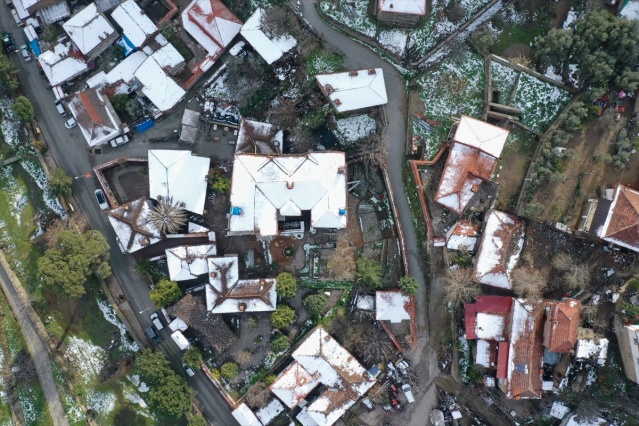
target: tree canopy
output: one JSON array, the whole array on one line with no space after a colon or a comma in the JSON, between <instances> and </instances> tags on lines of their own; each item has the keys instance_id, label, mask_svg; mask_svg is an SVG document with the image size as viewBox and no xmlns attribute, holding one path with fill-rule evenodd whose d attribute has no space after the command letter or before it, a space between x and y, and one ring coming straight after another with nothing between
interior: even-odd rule
<instances>
[{"instance_id":1,"label":"tree canopy","mask_svg":"<svg viewBox=\"0 0 639 426\"><path fill-rule=\"evenodd\" d=\"M357 276L359 283L367 287L374 288L381 288L383 276L382 267L380 263L368 257L361 257L357 262Z\"/></svg>"},{"instance_id":2,"label":"tree canopy","mask_svg":"<svg viewBox=\"0 0 639 426\"><path fill-rule=\"evenodd\" d=\"M297 292L297 282L294 276L290 273L286 272L281 272L276 279L276 288L277 294L281 297L286 298L295 296Z\"/></svg>"},{"instance_id":3,"label":"tree canopy","mask_svg":"<svg viewBox=\"0 0 639 426\"><path fill-rule=\"evenodd\" d=\"M419 286L415 278L410 276L404 276L398 280L398 285L404 294L411 295L415 294L418 290Z\"/></svg>"},{"instance_id":4,"label":"tree canopy","mask_svg":"<svg viewBox=\"0 0 639 426\"><path fill-rule=\"evenodd\" d=\"M544 37L540 37L536 40L535 47L537 57L544 66L553 66L559 69L564 77L568 75L571 65L576 65L580 87L606 88L611 82L626 90L635 90L639 84L639 72L636 71L639 58L637 47L639 43L639 22L615 16L605 11L593 11L575 22L574 28L560 29L553 29Z\"/></svg>"},{"instance_id":5,"label":"tree canopy","mask_svg":"<svg viewBox=\"0 0 639 426\"><path fill-rule=\"evenodd\" d=\"M183 295L178 285L175 281L171 281L167 279L163 279L155 285L153 289L150 292L150 298L156 306L161 307L166 307L177 301Z\"/></svg>"},{"instance_id":6,"label":"tree canopy","mask_svg":"<svg viewBox=\"0 0 639 426\"><path fill-rule=\"evenodd\" d=\"M198 348L191 347L184 352L182 359L183 363L190 367L194 369L200 369L202 362L202 355Z\"/></svg>"},{"instance_id":7,"label":"tree canopy","mask_svg":"<svg viewBox=\"0 0 639 426\"><path fill-rule=\"evenodd\" d=\"M23 123L29 123L34 117L34 110L32 105L30 101L27 97L23 96L18 96L15 100L12 106L13 111L16 115L19 120Z\"/></svg>"},{"instance_id":8,"label":"tree canopy","mask_svg":"<svg viewBox=\"0 0 639 426\"><path fill-rule=\"evenodd\" d=\"M122 93L121 93L113 95L110 99L111 103L115 111L121 114L126 112L126 108L129 98L128 94Z\"/></svg>"},{"instance_id":9,"label":"tree canopy","mask_svg":"<svg viewBox=\"0 0 639 426\"><path fill-rule=\"evenodd\" d=\"M328 297L323 293L316 294L310 295L305 298L303 303L311 316L316 317L321 316L326 308L326 305L328 301Z\"/></svg>"},{"instance_id":10,"label":"tree canopy","mask_svg":"<svg viewBox=\"0 0 639 426\"><path fill-rule=\"evenodd\" d=\"M38 271L44 283L53 288L61 290L65 295L75 298L81 297L85 292L85 283L90 274L95 273L98 277L105 278L112 273L108 263L109 255L109 246L103 235L99 231L91 230L83 234L73 230L63 230L58 233L56 244L47 250L38 261Z\"/></svg>"},{"instance_id":11,"label":"tree canopy","mask_svg":"<svg viewBox=\"0 0 639 426\"><path fill-rule=\"evenodd\" d=\"M53 189L57 194L64 195L71 193L71 188L73 179L66 174L63 169L57 168L51 174L49 178L49 183Z\"/></svg>"},{"instance_id":12,"label":"tree canopy","mask_svg":"<svg viewBox=\"0 0 639 426\"><path fill-rule=\"evenodd\" d=\"M276 310L270 316L271 322L274 328L283 328L287 326L292 323L295 319L296 315L294 310L288 306L284 305L278 305Z\"/></svg>"},{"instance_id":13,"label":"tree canopy","mask_svg":"<svg viewBox=\"0 0 639 426\"><path fill-rule=\"evenodd\" d=\"M222 377L229 379L236 377L239 372L239 368L237 364L232 362L228 362L223 365L222 365L220 370Z\"/></svg>"},{"instance_id":14,"label":"tree canopy","mask_svg":"<svg viewBox=\"0 0 639 426\"><path fill-rule=\"evenodd\" d=\"M290 347L290 342L288 338L284 335L280 334L280 335L271 340L271 347L274 353L280 353L286 350Z\"/></svg>"},{"instance_id":15,"label":"tree canopy","mask_svg":"<svg viewBox=\"0 0 639 426\"><path fill-rule=\"evenodd\" d=\"M18 71L14 64L6 55L0 54L0 85L4 90L6 92L10 94L14 93L19 87L19 82L17 77Z\"/></svg>"}]
</instances>

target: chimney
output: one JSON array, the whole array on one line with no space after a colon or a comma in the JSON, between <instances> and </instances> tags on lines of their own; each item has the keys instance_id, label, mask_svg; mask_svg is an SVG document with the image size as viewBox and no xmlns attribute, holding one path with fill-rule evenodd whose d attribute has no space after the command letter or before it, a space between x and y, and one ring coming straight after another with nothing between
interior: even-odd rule
<instances>
[{"instance_id":1,"label":"chimney","mask_svg":"<svg viewBox=\"0 0 639 426\"><path fill-rule=\"evenodd\" d=\"M336 99L333 101L336 106L340 106L342 104L340 100L338 99Z\"/></svg>"},{"instance_id":2,"label":"chimney","mask_svg":"<svg viewBox=\"0 0 639 426\"><path fill-rule=\"evenodd\" d=\"M339 166L337 170L337 173L340 174L345 174L346 170L346 166Z\"/></svg>"},{"instance_id":3,"label":"chimney","mask_svg":"<svg viewBox=\"0 0 639 426\"><path fill-rule=\"evenodd\" d=\"M330 94L330 92L331 94L334 90L330 84L326 84L324 87L325 91Z\"/></svg>"},{"instance_id":4,"label":"chimney","mask_svg":"<svg viewBox=\"0 0 639 426\"><path fill-rule=\"evenodd\" d=\"M368 70L368 74L370 75L374 75L376 74L376 70L373 68L372 68Z\"/></svg>"},{"instance_id":5,"label":"chimney","mask_svg":"<svg viewBox=\"0 0 639 426\"><path fill-rule=\"evenodd\" d=\"M238 306L238 308L240 312L244 312L246 309L247 305L244 303L240 303Z\"/></svg>"},{"instance_id":6,"label":"chimney","mask_svg":"<svg viewBox=\"0 0 639 426\"><path fill-rule=\"evenodd\" d=\"M289 180L286 184L287 188L288 189L290 190L294 188L294 182L290 181Z\"/></svg>"},{"instance_id":7,"label":"chimney","mask_svg":"<svg viewBox=\"0 0 639 426\"><path fill-rule=\"evenodd\" d=\"M357 71L350 71L349 74L349 76L354 77L355 77L359 74L358 73Z\"/></svg>"},{"instance_id":8,"label":"chimney","mask_svg":"<svg viewBox=\"0 0 639 426\"><path fill-rule=\"evenodd\" d=\"M217 276L217 272L214 271L209 274L211 278L216 278Z\"/></svg>"}]
</instances>

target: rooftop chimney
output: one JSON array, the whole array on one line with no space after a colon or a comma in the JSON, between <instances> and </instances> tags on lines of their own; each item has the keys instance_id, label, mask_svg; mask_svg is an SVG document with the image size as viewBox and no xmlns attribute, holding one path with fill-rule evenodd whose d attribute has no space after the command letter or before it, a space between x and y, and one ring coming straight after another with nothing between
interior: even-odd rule
<instances>
[{"instance_id":1,"label":"rooftop chimney","mask_svg":"<svg viewBox=\"0 0 639 426\"><path fill-rule=\"evenodd\" d=\"M349 74L349 76L354 77L358 75L358 72L356 71L350 71Z\"/></svg>"},{"instance_id":2,"label":"rooftop chimney","mask_svg":"<svg viewBox=\"0 0 639 426\"><path fill-rule=\"evenodd\" d=\"M376 70L373 68L372 68L368 70L368 74L370 75L374 75L376 74Z\"/></svg>"},{"instance_id":3,"label":"rooftop chimney","mask_svg":"<svg viewBox=\"0 0 639 426\"><path fill-rule=\"evenodd\" d=\"M290 181L289 180L286 184L287 188L288 189L290 190L294 188L294 182Z\"/></svg>"}]
</instances>

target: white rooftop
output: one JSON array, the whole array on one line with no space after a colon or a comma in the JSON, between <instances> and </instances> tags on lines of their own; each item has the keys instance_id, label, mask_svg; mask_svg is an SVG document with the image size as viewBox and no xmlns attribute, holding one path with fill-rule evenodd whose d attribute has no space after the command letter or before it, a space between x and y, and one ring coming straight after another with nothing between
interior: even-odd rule
<instances>
[{"instance_id":1,"label":"white rooftop","mask_svg":"<svg viewBox=\"0 0 639 426\"><path fill-rule=\"evenodd\" d=\"M582 359L597 358L597 364L603 366L605 363L607 356L609 340L601 337L597 339L579 339L577 342L575 355L576 359Z\"/></svg>"},{"instance_id":2,"label":"white rooftop","mask_svg":"<svg viewBox=\"0 0 639 426\"><path fill-rule=\"evenodd\" d=\"M242 426L262 426L262 423L260 421L246 404L242 403L231 413L237 422Z\"/></svg>"},{"instance_id":3,"label":"white rooftop","mask_svg":"<svg viewBox=\"0 0 639 426\"><path fill-rule=\"evenodd\" d=\"M383 71L380 67L374 69L315 75L320 86L338 112L344 112L372 107L386 104L388 99L383 75Z\"/></svg>"},{"instance_id":4,"label":"white rooftop","mask_svg":"<svg viewBox=\"0 0 639 426\"><path fill-rule=\"evenodd\" d=\"M288 407L292 409L298 405L300 401L308 395L314 388L320 384L320 377L314 377L295 360L280 374L275 382L270 386L270 390Z\"/></svg>"},{"instance_id":5,"label":"white rooftop","mask_svg":"<svg viewBox=\"0 0 639 426\"><path fill-rule=\"evenodd\" d=\"M153 53L151 56L163 69L166 67L171 68L177 66L185 61L181 54L178 51L172 44L168 43Z\"/></svg>"},{"instance_id":6,"label":"white rooftop","mask_svg":"<svg viewBox=\"0 0 639 426\"><path fill-rule=\"evenodd\" d=\"M504 315L495 314L491 313L479 312L476 315L476 327L475 327L477 339L496 340L504 340L506 323Z\"/></svg>"},{"instance_id":7,"label":"white rooftop","mask_svg":"<svg viewBox=\"0 0 639 426\"><path fill-rule=\"evenodd\" d=\"M141 51L135 51L125 58L110 71L106 75L106 80L108 84L112 84L121 81L125 83L129 83L135 77L135 73L142 64L147 59L147 55Z\"/></svg>"},{"instance_id":8,"label":"white rooftop","mask_svg":"<svg viewBox=\"0 0 639 426\"><path fill-rule=\"evenodd\" d=\"M495 366L491 364L490 357L490 342L484 340L478 339L477 342L475 363L484 367L490 368Z\"/></svg>"},{"instance_id":9,"label":"white rooftop","mask_svg":"<svg viewBox=\"0 0 639 426\"><path fill-rule=\"evenodd\" d=\"M72 96L67 104L68 109L76 120L81 131L87 142L90 147L98 146L103 144L122 133L121 128L121 122L107 97L98 91L93 89L89 89Z\"/></svg>"},{"instance_id":10,"label":"white rooftop","mask_svg":"<svg viewBox=\"0 0 639 426\"><path fill-rule=\"evenodd\" d=\"M282 412L284 411L284 407L280 401L276 398L272 398L270 402L265 406L259 409L256 413L256 415L263 425L267 425L273 420Z\"/></svg>"},{"instance_id":11,"label":"white rooftop","mask_svg":"<svg viewBox=\"0 0 639 426\"><path fill-rule=\"evenodd\" d=\"M142 91L160 111L166 111L172 108L185 96L186 92L170 77L165 72L155 58L149 57L142 64L134 73L135 76L143 87Z\"/></svg>"},{"instance_id":12,"label":"white rooftop","mask_svg":"<svg viewBox=\"0 0 639 426\"><path fill-rule=\"evenodd\" d=\"M391 13L398 13L420 15L426 15L426 0L379 0L378 7L379 10L384 12Z\"/></svg>"},{"instance_id":13,"label":"white rooftop","mask_svg":"<svg viewBox=\"0 0 639 426\"><path fill-rule=\"evenodd\" d=\"M242 118L240 124L239 132L237 136L236 151L250 153L260 153L264 154L271 153L277 154L281 153L283 146L283 130L271 124L259 122Z\"/></svg>"},{"instance_id":14,"label":"white rooftop","mask_svg":"<svg viewBox=\"0 0 639 426\"><path fill-rule=\"evenodd\" d=\"M341 152L314 152L301 155L264 155L236 153L233 170L231 194L230 198L232 213L229 218L229 234L255 234L266 236L278 234L277 218L285 216L298 217L305 211L311 211L311 226L318 228L346 228L346 169L345 154ZM234 209L240 209L239 214L233 213Z\"/></svg>"},{"instance_id":15,"label":"white rooftop","mask_svg":"<svg viewBox=\"0 0 639 426\"><path fill-rule=\"evenodd\" d=\"M121 250L124 253L132 253L157 242L161 240L161 234L159 230L149 224L147 219L151 210L144 197L121 205L114 209L108 211L107 216L116 234L117 240Z\"/></svg>"},{"instance_id":16,"label":"white rooftop","mask_svg":"<svg viewBox=\"0 0 639 426\"><path fill-rule=\"evenodd\" d=\"M95 3L91 3L83 9L74 15L62 25L64 29L81 52L86 55L110 36L115 33L115 30L106 18L99 12Z\"/></svg>"},{"instance_id":17,"label":"white rooftop","mask_svg":"<svg viewBox=\"0 0 639 426\"><path fill-rule=\"evenodd\" d=\"M393 323L398 323L405 320L410 320L410 297L397 290L392 290L388 291L376 291L376 320L387 320Z\"/></svg>"},{"instance_id":18,"label":"white rooftop","mask_svg":"<svg viewBox=\"0 0 639 426\"><path fill-rule=\"evenodd\" d=\"M240 31L242 24L223 3L218 0L193 0L184 10L181 15L183 28L201 45L205 48L211 57L216 57L222 50L226 48Z\"/></svg>"},{"instance_id":19,"label":"white rooftop","mask_svg":"<svg viewBox=\"0 0 639 426\"><path fill-rule=\"evenodd\" d=\"M158 31L157 27L135 2L134 0L126 0L113 10L111 16L123 30L123 35L133 46L138 48L142 46L148 37Z\"/></svg>"},{"instance_id":20,"label":"white rooftop","mask_svg":"<svg viewBox=\"0 0 639 426\"><path fill-rule=\"evenodd\" d=\"M68 42L66 44L60 43L56 44L52 49L42 52L38 58L43 70L49 81L51 86L55 86L71 79L87 71L88 67L85 61L77 55L73 55L72 51L73 49L72 43Z\"/></svg>"},{"instance_id":21,"label":"white rooftop","mask_svg":"<svg viewBox=\"0 0 639 426\"><path fill-rule=\"evenodd\" d=\"M200 276L208 273L208 267L207 258L217 254L217 249L215 244L205 244L207 245L189 246L180 246L165 250L170 279L173 281L181 281L194 279Z\"/></svg>"},{"instance_id":22,"label":"white rooftop","mask_svg":"<svg viewBox=\"0 0 639 426\"><path fill-rule=\"evenodd\" d=\"M570 412L569 408L558 401L554 401L550 411L550 416L558 419L561 420L566 416L566 414Z\"/></svg>"},{"instance_id":23,"label":"white rooftop","mask_svg":"<svg viewBox=\"0 0 639 426\"><path fill-rule=\"evenodd\" d=\"M199 214L203 214L207 187L206 177L209 171L210 159L193 155L191 151L181 150L148 150L148 157L150 198L157 199L158 195L165 197L172 197L173 202L183 202L186 210Z\"/></svg>"},{"instance_id":24,"label":"white rooftop","mask_svg":"<svg viewBox=\"0 0 639 426\"><path fill-rule=\"evenodd\" d=\"M207 309L215 314L226 313L272 311L276 310L277 297L274 279L239 279L239 264L237 255L228 255L223 257L211 257L207 258L208 265L209 283L206 287L206 297Z\"/></svg>"},{"instance_id":25,"label":"white rooftop","mask_svg":"<svg viewBox=\"0 0 639 426\"><path fill-rule=\"evenodd\" d=\"M66 1L62 1L64 2L57 3L41 9L38 12L41 16L45 24L52 24L56 23L65 18L71 15L71 12L68 5ZM17 5L18 2L14 0L12 4ZM16 5L16 11L18 8ZM26 12L28 16L28 12L24 11Z\"/></svg>"},{"instance_id":26,"label":"white rooftop","mask_svg":"<svg viewBox=\"0 0 639 426\"><path fill-rule=\"evenodd\" d=\"M262 8L258 8L246 22L241 29L241 34L265 61L269 64L271 64L279 59L287 52L296 46L297 42L292 36L287 35L276 38L271 38L264 33L261 22L264 12Z\"/></svg>"},{"instance_id":27,"label":"white rooftop","mask_svg":"<svg viewBox=\"0 0 639 426\"><path fill-rule=\"evenodd\" d=\"M462 116L455 133L453 140L472 147L475 147L491 155L496 158L499 158L508 137L510 131L467 116Z\"/></svg>"}]
</instances>

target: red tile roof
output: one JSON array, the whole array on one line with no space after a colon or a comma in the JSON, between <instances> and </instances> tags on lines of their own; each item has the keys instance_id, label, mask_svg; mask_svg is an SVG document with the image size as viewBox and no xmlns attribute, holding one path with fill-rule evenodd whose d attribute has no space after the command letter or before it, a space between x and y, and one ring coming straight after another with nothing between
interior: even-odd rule
<instances>
[{"instance_id":1,"label":"red tile roof","mask_svg":"<svg viewBox=\"0 0 639 426\"><path fill-rule=\"evenodd\" d=\"M602 238L613 242L617 242L626 247L639 252L639 192L624 186L618 185L616 190L614 199L602 231Z\"/></svg>"},{"instance_id":2,"label":"red tile roof","mask_svg":"<svg viewBox=\"0 0 639 426\"><path fill-rule=\"evenodd\" d=\"M243 24L224 3L218 0L201 0L192 5L187 12L188 18L216 43L222 48L226 48L230 41L225 39L224 28L220 28L218 18L227 21L241 25Z\"/></svg>"},{"instance_id":3,"label":"red tile roof","mask_svg":"<svg viewBox=\"0 0 639 426\"><path fill-rule=\"evenodd\" d=\"M476 320L477 304L465 304L465 316L466 338L469 339L477 339L476 332Z\"/></svg>"},{"instance_id":4,"label":"red tile roof","mask_svg":"<svg viewBox=\"0 0 639 426\"><path fill-rule=\"evenodd\" d=\"M513 297L498 296L482 295L477 297L476 301L477 307L477 312L490 313L509 313L511 309L513 301Z\"/></svg>"},{"instance_id":5,"label":"red tile roof","mask_svg":"<svg viewBox=\"0 0 639 426\"><path fill-rule=\"evenodd\" d=\"M567 353L574 349L577 338L577 331L580 320L581 302L574 299L565 299L564 301L552 303L546 313L546 320L544 326L544 337L543 344L550 352Z\"/></svg>"},{"instance_id":6,"label":"red tile roof","mask_svg":"<svg viewBox=\"0 0 639 426\"><path fill-rule=\"evenodd\" d=\"M497 370L496 377L499 379L506 379L508 374L509 342L499 342L497 358Z\"/></svg>"},{"instance_id":7,"label":"red tile roof","mask_svg":"<svg viewBox=\"0 0 639 426\"><path fill-rule=\"evenodd\" d=\"M473 237L479 236L479 225L465 220L460 220L455 226L451 234L451 235L455 235Z\"/></svg>"}]
</instances>

